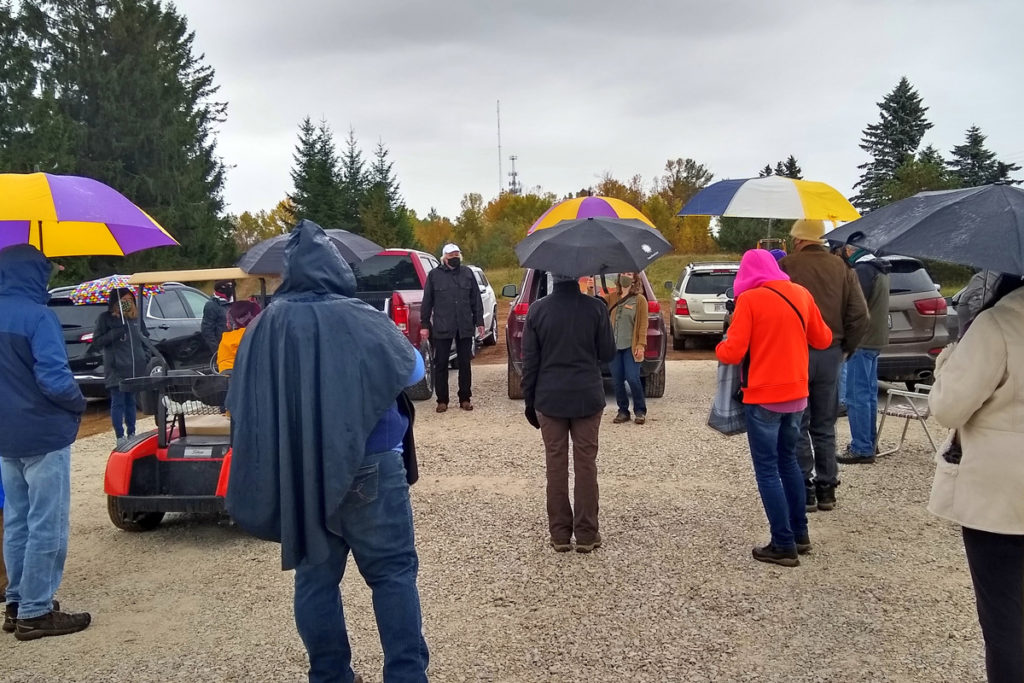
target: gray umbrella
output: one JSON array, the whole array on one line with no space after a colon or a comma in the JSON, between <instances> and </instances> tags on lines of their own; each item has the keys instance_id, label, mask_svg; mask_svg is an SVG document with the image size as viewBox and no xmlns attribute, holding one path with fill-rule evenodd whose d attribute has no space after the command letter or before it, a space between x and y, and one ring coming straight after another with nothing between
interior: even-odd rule
<instances>
[{"instance_id":1,"label":"gray umbrella","mask_svg":"<svg viewBox=\"0 0 1024 683\"><path fill-rule=\"evenodd\" d=\"M640 220L595 217L562 221L549 228L537 230L516 245L515 250L522 266L574 277L611 272L640 271L671 250L671 246L660 233Z\"/></svg>"},{"instance_id":2,"label":"gray umbrella","mask_svg":"<svg viewBox=\"0 0 1024 683\"><path fill-rule=\"evenodd\" d=\"M1013 186L997 184L957 190L924 192L878 209L825 235L829 242L850 243L880 255L902 255L948 262L1024 276L1024 190Z\"/></svg>"},{"instance_id":3,"label":"gray umbrella","mask_svg":"<svg viewBox=\"0 0 1024 683\"><path fill-rule=\"evenodd\" d=\"M262 275L275 275L283 273L284 253L290 234L284 234L263 241L253 246L239 259L237 266L248 273ZM352 264L360 262L383 251L383 247L359 235L340 229L330 229L324 231L338 249L343 259L348 263Z\"/></svg>"}]
</instances>

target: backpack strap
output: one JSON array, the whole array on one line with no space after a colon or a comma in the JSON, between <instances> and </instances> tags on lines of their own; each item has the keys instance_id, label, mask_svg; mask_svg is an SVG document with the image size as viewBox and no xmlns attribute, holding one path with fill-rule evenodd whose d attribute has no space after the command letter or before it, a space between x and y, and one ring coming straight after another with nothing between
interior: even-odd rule
<instances>
[{"instance_id":1,"label":"backpack strap","mask_svg":"<svg viewBox=\"0 0 1024 683\"><path fill-rule=\"evenodd\" d=\"M794 311L798 317L805 332L806 332L806 324L802 315L795 305L792 302L792 301L780 292L772 287L764 286L764 288L769 290L773 292L782 298Z\"/></svg>"}]
</instances>

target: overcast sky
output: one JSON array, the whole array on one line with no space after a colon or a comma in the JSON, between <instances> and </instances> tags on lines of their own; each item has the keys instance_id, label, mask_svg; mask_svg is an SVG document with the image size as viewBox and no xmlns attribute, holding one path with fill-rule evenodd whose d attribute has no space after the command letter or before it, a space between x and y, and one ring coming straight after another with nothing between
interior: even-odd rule
<instances>
[{"instance_id":1,"label":"overcast sky","mask_svg":"<svg viewBox=\"0 0 1024 683\"><path fill-rule=\"evenodd\" d=\"M923 97L933 127L924 139L947 154L971 124L979 125L1002 160L1024 162L1024 53L1020 41L1024 4L1015 0L933 0L800 2L652 0L543 0L396 2L389 0L178 0L230 107L219 133L219 150L229 167L226 194L230 212L271 208L291 190L290 171L298 124L304 116L327 119L341 144L350 125L368 155L379 138L389 148L406 203L422 216L432 207L454 218L463 193L480 192L487 201L499 191L495 101L501 100L503 165L513 153L525 189L537 186L560 195L593 184L606 171L623 180L639 172L649 182L669 158L691 157L709 166L717 179L754 176L761 167L794 153L808 178L828 182L849 196L865 154L857 147L863 127L879 118L876 104L905 74Z\"/></svg>"}]
</instances>

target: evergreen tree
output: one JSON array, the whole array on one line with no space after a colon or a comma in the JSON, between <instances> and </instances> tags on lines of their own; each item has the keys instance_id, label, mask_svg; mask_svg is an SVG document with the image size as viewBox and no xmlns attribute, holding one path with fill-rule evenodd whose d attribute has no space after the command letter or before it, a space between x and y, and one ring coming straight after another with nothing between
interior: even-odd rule
<instances>
[{"instance_id":1,"label":"evergreen tree","mask_svg":"<svg viewBox=\"0 0 1024 683\"><path fill-rule=\"evenodd\" d=\"M393 174L393 165L388 158L388 151L382 142L378 142L373 163L367 174L369 185L359 209L362 234L371 240L386 247L410 247L414 245L415 239L412 222L406 208L402 202L398 183Z\"/></svg>"},{"instance_id":2,"label":"evergreen tree","mask_svg":"<svg viewBox=\"0 0 1024 683\"><path fill-rule=\"evenodd\" d=\"M794 179L803 179L802 170L794 156L790 155L784 162L778 162L775 171L776 175L782 176Z\"/></svg>"},{"instance_id":3,"label":"evergreen tree","mask_svg":"<svg viewBox=\"0 0 1024 683\"><path fill-rule=\"evenodd\" d=\"M368 185L363 158L355 137L354 130L350 127L346 142L345 149L341 161L341 196L340 227L351 232L359 233L363 230L360 218L360 206L364 201Z\"/></svg>"},{"instance_id":4,"label":"evergreen tree","mask_svg":"<svg viewBox=\"0 0 1024 683\"><path fill-rule=\"evenodd\" d=\"M986 137L977 126L972 126L966 131L964 144L955 146L951 152L951 158L947 164L950 171L958 180L961 187L971 187L990 184L997 182L1020 183L1010 178L1009 174L1020 169L1019 165L1001 162L996 159L996 154L985 147Z\"/></svg>"},{"instance_id":5,"label":"evergreen tree","mask_svg":"<svg viewBox=\"0 0 1024 683\"><path fill-rule=\"evenodd\" d=\"M878 105L880 109L880 121L869 125L864 130L860 147L871 156L871 160L859 166L863 173L854 187L859 193L850 199L854 205L864 213L883 205L885 198L885 184L894 177L896 170L909 158L913 158L924 134L932 125L925 117L928 108L923 106L922 99L904 76L897 85Z\"/></svg>"},{"instance_id":6,"label":"evergreen tree","mask_svg":"<svg viewBox=\"0 0 1024 683\"><path fill-rule=\"evenodd\" d=\"M338 159L335 150L332 131L324 120L315 126L307 116L300 125L298 143L293 157L295 164L291 173L295 191L289 196L293 206L294 216L297 220L308 219L327 229L339 227L342 209L342 195L339 179Z\"/></svg>"},{"instance_id":7,"label":"evergreen tree","mask_svg":"<svg viewBox=\"0 0 1024 683\"><path fill-rule=\"evenodd\" d=\"M764 168L759 171L758 177L766 177L770 176L774 174L774 172L770 164L766 164Z\"/></svg>"}]
</instances>

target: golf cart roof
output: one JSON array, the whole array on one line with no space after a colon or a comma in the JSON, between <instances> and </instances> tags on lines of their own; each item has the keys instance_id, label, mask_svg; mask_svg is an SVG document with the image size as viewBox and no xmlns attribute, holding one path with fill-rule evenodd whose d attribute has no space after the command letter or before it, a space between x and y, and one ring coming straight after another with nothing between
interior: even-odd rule
<instances>
[{"instance_id":1,"label":"golf cart roof","mask_svg":"<svg viewBox=\"0 0 1024 683\"><path fill-rule=\"evenodd\" d=\"M235 266L227 268L201 269L188 270L140 272L132 275L127 284L132 285L159 284L166 282L202 282L216 280L264 279L264 275L252 275Z\"/></svg>"}]
</instances>

